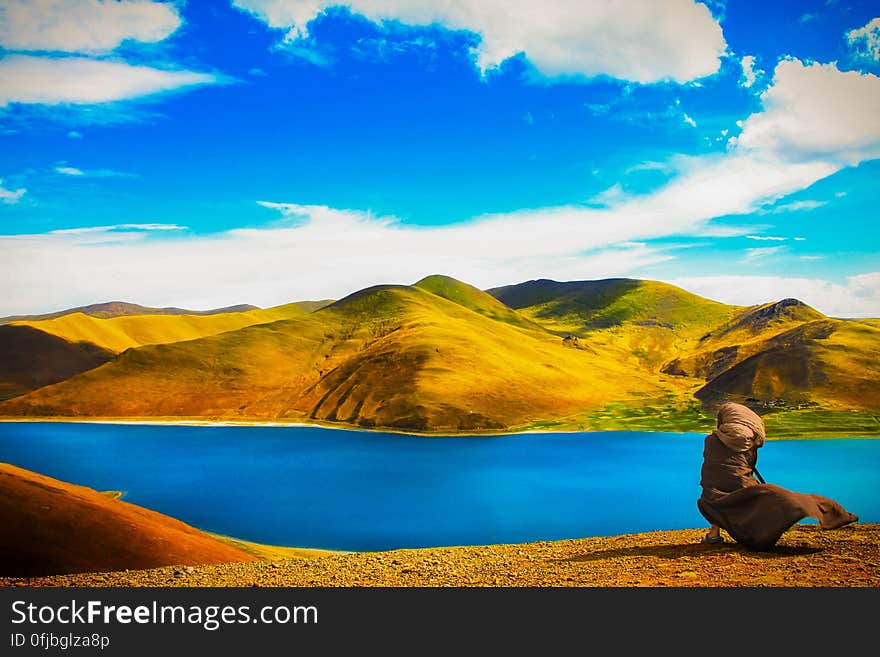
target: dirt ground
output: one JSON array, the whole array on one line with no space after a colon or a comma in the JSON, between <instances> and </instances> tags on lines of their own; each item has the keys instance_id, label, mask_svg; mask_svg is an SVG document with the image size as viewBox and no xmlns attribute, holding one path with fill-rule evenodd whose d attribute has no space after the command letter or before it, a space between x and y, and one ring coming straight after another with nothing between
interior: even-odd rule
<instances>
[{"instance_id":1,"label":"dirt ground","mask_svg":"<svg viewBox=\"0 0 880 657\"><path fill-rule=\"evenodd\" d=\"M880 587L880 524L858 524L826 532L813 524L800 524L788 531L770 552L752 552L730 541L720 545L703 545L699 542L705 530L682 530L511 545L472 546L351 553L201 566L174 566L144 570L45 577L0 579L0 586L221 587L231 586L286 587L442 587L853 587Z\"/></svg>"}]
</instances>

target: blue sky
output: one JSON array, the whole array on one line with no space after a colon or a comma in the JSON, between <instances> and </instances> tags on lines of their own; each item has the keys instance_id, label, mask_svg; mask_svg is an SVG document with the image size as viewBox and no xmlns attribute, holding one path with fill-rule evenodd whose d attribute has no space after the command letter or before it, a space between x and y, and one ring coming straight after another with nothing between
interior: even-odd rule
<instances>
[{"instance_id":1,"label":"blue sky","mask_svg":"<svg viewBox=\"0 0 880 657\"><path fill-rule=\"evenodd\" d=\"M265 306L301 299L336 297L375 283L409 283L439 271L485 288L542 277L567 280L624 276L669 281L711 298L747 306L793 295L834 316L880 316L877 210L880 191L880 17L875 3L828 0L766 3L627 0L619 3L390 0L201 0L197 2L0 0L0 272L6 281L0 315L44 311L113 299L201 308L248 302Z\"/></svg>"}]
</instances>

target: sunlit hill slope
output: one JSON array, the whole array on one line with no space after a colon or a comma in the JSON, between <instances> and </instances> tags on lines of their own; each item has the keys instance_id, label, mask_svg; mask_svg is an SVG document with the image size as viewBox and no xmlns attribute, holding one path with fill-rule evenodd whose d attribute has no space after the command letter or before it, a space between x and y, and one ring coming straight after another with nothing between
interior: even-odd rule
<instances>
[{"instance_id":1,"label":"sunlit hill slope","mask_svg":"<svg viewBox=\"0 0 880 657\"><path fill-rule=\"evenodd\" d=\"M201 317L134 316L99 319L78 315L6 327L42 331L82 351L87 344L99 352L75 353L83 363L81 372L0 404L0 414L10 416L169 417L307 421L440 433L546 428L608 428L632 413L659 426L675 417L702 424L721 400L734 399L764 409L807 407L872 413L880 407L876 381L880 372L880 330L866 323L830 319L794 299L752 308L727 306L664 283L626 279L566 282L540 280L484 291L448 277L433 275L411 286L380 286L361 290L329 305L290 306ZM107 361L87 370L89 359Z\"/></svg>"},{"instance_id":2,"label":"sunlit hill slope","mask_svg":"<svg viewBox=\"0 0 880 657\"><path fill-rule=\"evenodd\" d=\"M115 499L88 488L67 483L4 463L0 463L0 560L0 576L24 576L146 568L170 565L219 563L231 561L255 561L254 557L168 516Z\"/></svg>"},{"instance_id":3,"label":"sunlit hill slope","mask_svg":"<svg viewBox=\"0 0 880 657\"><path fill-rule=\"evenodd\" d=\"M107 362L125 350L146 345L179 342L238 329L251 325L304 315L327 302L301 302L266 309L244 306L245 310L226 312L208 311L200 315L178 314L163 315L152 312L142 315L128 314L144 307L131 304L100 304L90 307L94 312L118 314L104 318L78 311L62 313L56 317L40 320L19 320L0 326L0 399L12 397L43 386L58 382Z\"/></svg>"}]
</instances>

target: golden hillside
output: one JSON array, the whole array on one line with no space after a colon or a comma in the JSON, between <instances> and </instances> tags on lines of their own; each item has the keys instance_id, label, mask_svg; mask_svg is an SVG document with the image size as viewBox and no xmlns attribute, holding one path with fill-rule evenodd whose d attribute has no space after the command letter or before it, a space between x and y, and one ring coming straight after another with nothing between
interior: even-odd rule
<instances>
[{"instance_id":1,"label":"golden hillside","mask_svg":"<svg viewBox=\"0 0 880 657\"><path fill-rule=\"evenodd\" d=\"M255 561L253 556L173 518L102 494L92 489L64 482L5 463L0 463L0 561L0 576L27 576L149 568L167 565Z\"/></svg>"},{"instance_id":2,"label":"golden hillside","mask_svg":"<svg viewBox=\"0 0 880 657\"><path fill-rule=\"evenodd\" d=\"M664 283L623 279L565 282L541 280L485 291L437 274L410 286L379 286L362 290L317 310L296 304L265 310L200 317L135 316L106 319L72 315L41 322L0 327L12 332L54 327L65 341L44 346L45 338L62 339L39 330L33 349L50 351L71 364L53 380L16 374L7 386L21 395L0 405L0 414L8 416L201 418L302 421L439 433L498 431L528 428L702 430L720 402L731 399L768 411L801 407L808 410L786 414L783 430L795 435L811 423L842 434L878 431L874 413L880 405L880 331L868 323L830 319L794 299L747 308L717 303ZM44 386L26 395L24 385ZM201 337L194 334L211 329L219 332ZM833 419L817 411L838 413Z\"/></svg>"},{"instance_id":3,"label":"golden hillside","mask_svg":"<svg viewBox=\"0 0 880 657\"><path fill-rule=\"evenodd\" d=\"M590 349L570 348L560 337L536 327L532 329L496 320L419 287L382 286L363 290L312 314L181 343L145 347L125 352L107 365L3 404L2 412L12 415L171 416L310 419L413 430L454 431L512 427L540 420L564 417L616 401L664 393L659 382Z\"/></svg>"},{"instance_id":4,"label":"golden hillside","mask_svg":"<svg viewBox=\"0 0 880 657\"><path fill-rule=\"evenodd\" d=\"M106 318L99 318L79 312L45 320L11 322L8 326L27 326L60 338L70 343L88 343L115 353L146 345L170 343L194 339L242 328L247 326L305 315L313 308L307 302L303 304L295 303L266 309L204 315L168 314L125 315Z\"/></svg>"}]
</instances>

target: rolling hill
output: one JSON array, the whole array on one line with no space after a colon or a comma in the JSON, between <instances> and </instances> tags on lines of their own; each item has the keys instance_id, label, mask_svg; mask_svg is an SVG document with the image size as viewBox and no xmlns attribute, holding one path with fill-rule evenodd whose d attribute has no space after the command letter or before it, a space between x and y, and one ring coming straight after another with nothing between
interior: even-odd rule
<instances>
[{"instance_id":1,"label":"rolling hill","mask_svg":"<svg viewBox=\"0 0 880 657\"><path fill-rule=\"evenodd\" d=\"M710 379L695 395L710 407L729 400L742 403L783 406L821 406L838 409L876 411L880 406L880 387L876 383L880 374L880 329L838 320L825 319L805 323L751 346L747 351L738 353L727 368Z\"/></svg>"},{"instance_id":2,"label":"rolling hill","mask_svg":"<svg viewBox=\"0 0 880 657\"><path fill-rule=\"evenodd\" d=\"M0 463L0 563L0 576L28 577L54 574L142 569L170 565L193 565L214 563L256 561L255 557L170 517L115 499L91 489L67 483L4 463Z\"/></svg>"},{"instance_id":3,"label":"rolling hill","mask_svg":"<svg viewBox=\"0 0 880 657\"><path fill-rule=\"evenodd\" d=\"M560 282L543 279L487 290L496 298L543 327L558 334L576 336L580 344L588 344L605 350L634 367L655 372L672 357L690 350L699 337L735 316L742 309L703 298L666 283L630 279Z\"/></svg>"},{"instance_id":4,"label":"rolling hill","mask_svg":"<svg viewBox=\"0 0 880 657\"><path fill-rule=\"evenodd\" d=\"M89 343L117 354L128 349L154 344L162 344L194 339L237 329L256 324L265 323L307 314L315 308L317 302L293 303L267 309L255 309L243 311L201 315L171 314L124 315L106 318L99 318L82 313L73 313L46 320L12 322L8 326L27 326L58 337L72 343Z\"/></svg>"},{"instance_id":5,"label":"rolling hill","mask_svg":"<svg viewBox=\"0 0 880 657\"><path fill-rule=\"evenodd\" d=\"M749 308L702 336L693 351L664 365L663 371L670 374L696 377L709 380L741 361L769 347L766 343L770 339L810 322L829 321L826 317L812 308L795 299L785 299L781 301Z\"/></svg>"},{"instance_id":6,"label":"rolling hill","mask_svg":"<svg viewBox=\"0 0 880 657\"><path fill-rule=\"evenodd\" d=\"M506 428L552 418L563 418L616 400L663 394L659 383L591 350L569 348L560 337L505 312L506 321L494 320L467 306L498 309L494 298L473 288L447 281L444 297L416 286L382 286L362 290L308 315L190 341L129 350L104 366L2 404L2 413L14 415L172 416L317 420L422 431L461 431ZM451 301L447 296L467 296L468 306Z\"/></svg>"},{"instance_id":7,"label":"rolling hill","mask_svg":"<svg viewBox=\"0 0 880 657\"><path fill-rule=\"evenodd\" d=\"M43 327L42 335L65 340L53 346L71 362L67 377L10 377L10 388L50 383L0 404L0 416L196 418L317 422L433 433L500 431L531 428L704 427L719 403L729 399L748 403L764 412L793 408L856 413L873 427L880 400L875 382L880 376L880 329L863 322L832 319L794 299L746 308L717 303L664 283L626 279L562 282L539 280L483 291L447 276L433 275L410 286L391 285L371 287L319 308L294 304L271 309L210 316L136 316L99 319L76 314L40 322L12 324L1 329L21 331ZM75 372L80 363L93 369Z\"/></svg>"},{"instance_id":8,"label":"rolling hill","mask_svg":"<svg viewBox=\"0 0 880 657\"><path fill-rule=\"evenodd\" d=\"M93 317L104 319L114 317L133 315L209 315L260 310L257 306L242 304L222 308L197 311L173 307L155 308L127 302L117 301L111 301L84 306L38 315L25 315L9 316L0 318L0 325L18 321L36 321L52 319L66 315L81 313Z\"/></svg>"},{"instance_id":9,"label":"rolling hill","mask_svg":"<svg viewBox=\"0 0 880 657\"><path fill-rule=\"evenodd\" d=\"M13 322L0 326L0 400L12 398L43 386L62 381L74 375L97 367L125 350L152 344L161 344L194 339L254 325L307 314L329 302L301 302L265 309L255 309L226 313L194 315L178 314L166 315L154 314L138 315L122 314L114 317L100 318L80 312L61 314L51 319ZM133 311L141 306L126 304L125 310Z\"/></svg>"},{"instance_id":10,"label":"rolling hill","mask_svg":"<svg viewBox=\"0 0 880 657\"><path fill-rule=\"evenodd\" d=\"M0 329L0 400L11 398L41 387L62 381L76 374L96 367L112 359L115 353L90 343L73 343L27 326L14 326L2 325Z\"/></svg>"}]
</instances>

